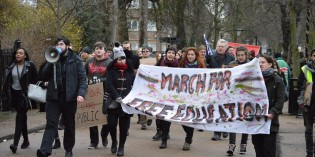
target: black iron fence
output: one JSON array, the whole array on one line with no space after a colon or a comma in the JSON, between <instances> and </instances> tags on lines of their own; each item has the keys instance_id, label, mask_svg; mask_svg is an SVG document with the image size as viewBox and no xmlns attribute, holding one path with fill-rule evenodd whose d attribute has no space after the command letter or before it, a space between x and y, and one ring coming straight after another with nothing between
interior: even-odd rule
<instances>
[{"instance_id":1,"label":"black iron fence","mask_svg":"<svg viewBox=\"0 0 315 157\"><path fill-rule=\"evenodd\" d=\"M15 50L20 47L21 42L20 40L16 40L14 43L13 48L5 49L1 49L1 42L0 45L0 88L0 95L2 95L2 90L6 75L6 69L9 65L11 61L12 54L14 51ZM2 104L2 101L0 96L0 111L8 111L9 109L8 104Z\"/></svg>"}]
</instances>

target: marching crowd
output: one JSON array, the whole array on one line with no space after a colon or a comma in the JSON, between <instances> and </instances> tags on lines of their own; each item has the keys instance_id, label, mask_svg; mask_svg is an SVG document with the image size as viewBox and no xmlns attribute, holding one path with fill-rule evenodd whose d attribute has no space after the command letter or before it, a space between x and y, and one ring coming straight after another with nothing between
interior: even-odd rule
<instances>
[{"instance_id":1,"label":"marching crowd","mask_svg":"<svg viewBox=\"0 0 315 157\"><path fill-rule=\"evenodd\" d=\"M276 53L274 57L264 54L257 56L255 52L249 51L245 46L228 47L228 42L220 38L212 55L206 55L206 46L202 45L198 47L187 47L179 51L174 47L168 47L164 53L156 53L154 58L152 48L147 45L140 47L134 55L131 42L115 43L115 48L109 48L101 41L95 42L93 49L88 46L84 47L78 57L72 49L69 39L65 37L58 37L54 45L62 50L59 60L53 63L47 61L41 65L38 73L35 65L30 60L28 52L23 48L19 48L13 53L11 63L7 70L7 74L1 97L3 103L9 104L17 112L16 119L14 139L10 147L12 153L16 153L19 144L21 133L23 138L20 148L24 149L30 146L27 129L27 112L28 108L27 89L30 83L34 84L38 81L42 81L41 87L47 89L45 108L46 116L46 126L40 147L36 153L38 157L46 157L52 155L52 150L61 147L58 132L58 124L61 116L64 127L64 137L63 142L66 157L73 156L72 150L75 144L75 115L78 102L83 102L86 92L87 84L92 84L102 82L104 91L104 104L103 113L107 116L108 124L102 126L100 132L103 147L108 145L108 134L111 138L111 152L119 156L124 156L124 148L129 132L131 115L124 112L120 104L124 98L131 91L137 70L141 64L179 68L230 68L241 64L245 64L257 57L266 86L269 103L269 112L266 117L271 121L270 134L258 134L252 135L252 141L257 157L276 157L276 136L279 130L279 116L282 112L283 105L288 97L287 93L289 84L290 68L282 58L280 53ZM315 97L313 85L313 78L315 74L315 48L308 62L302 66L298 83L299 91L308 101L303 100L299 103L303 109L307 157L314 156L313 131L313 120L315 108ZM170 130L171 122L162 120L156 118L156 133L152 138L156 140L161 140L160 149L166 149ZM216 141L229 136L229 143L227 147L227 155L233 155L237 145L235 133L215 132L211 140ZM189 151L193 142L194 128L182 125L186 134L183 146L183 151ZM97 149L99 142L99 130L97 126L89 127L90 133L90 142L89 149ZM152 120L143 115L138 115L138 123L143 131L152 124ZM248 134L242 134L238 150L240 154L246 154L246 147L248 143Z\"/></svg>"}]
</instances>

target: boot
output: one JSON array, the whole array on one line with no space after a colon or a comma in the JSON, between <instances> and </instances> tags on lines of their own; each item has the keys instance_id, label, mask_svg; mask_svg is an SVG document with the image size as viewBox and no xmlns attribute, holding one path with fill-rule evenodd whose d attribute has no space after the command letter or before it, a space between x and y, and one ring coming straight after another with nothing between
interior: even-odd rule
<instances>
[{"instance_id":1,"label":"boot","mask_svg":"<svg viewBox=\"0 0 315 157\"><path fill-rule=\"evenodd\" d=\"M153 141L157 141L161 139L161 131L159 130L157 130L156 134L152 137Z\"/></svg>"},{"instance_id":2,"label":"boot","mask_svg":"<svg viewBox=\"0 0 315 157\"><path fill-rule=\"evenodd\" d=\"M119 147L117 152L117 156L124 156L124 147Z\"/></svg>"},{"instance_id":3,"label":"boot","mask_svg":"<svg viewBox=\"0 0 315 157\"><path fill-rule=\"evenodd\" d=\"M56 138L53 146L52 149L56 149L61 147L61 143L59 138Z\"/></svg>"},{"instance_id":4,"label":"boot","mask_svg":"<svg viewBox=\"0 0 315 157\"><path fill-rule=\"evenodd\" d=\"M22 149L28 148L30 144L29 141L24 141L21 146L21 150Z\"/></svg>"},{"instance_id":5,"label":"boot","mask_svg":"<svg viewBox=\"0 0 315 157\"><path fill-rule=\"evenodd\" d=\"M160 146L159 147L160 149L164 149L167 148L167 141L162 141Z\"/></svg>"},{"instance_id":6,"label":"boot","mask_svg":"<svg viewBox=\"0 0 315 157\"><path fill-rule=\"evenodd\" d=\"M112 144L111 149L111 151L114 155L117 151L117 144L118 142L117 141L113 141Z\"/></svg>"},{"instance_id":7,"label":"boot","mask_svg":"<svg viewBox=\"0 0 315 157\"><path fill-rule=\"evenodd\" d=\"M13 144L12 145L11 143L10 148L13 154L15 154L17 150L17 145Z\"/></svg>"}]
</instances>

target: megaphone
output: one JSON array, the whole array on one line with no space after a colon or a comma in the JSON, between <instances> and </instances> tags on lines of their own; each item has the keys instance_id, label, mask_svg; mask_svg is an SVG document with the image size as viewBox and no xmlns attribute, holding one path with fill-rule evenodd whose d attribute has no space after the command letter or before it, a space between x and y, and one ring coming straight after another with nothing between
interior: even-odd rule
<instances>
[{"instance_id":1,"label":"megaphone","mask_svg":"<svg viewBox=\"0 0 315 157\"><path fill-rule=\"evenodd\" d=\"M44 52L44 56L47 62L54 63L59 60L60 55L62 52L61 48L57 47L58 48L54 47L50 47Z\"/></svg>"}]
</instances>

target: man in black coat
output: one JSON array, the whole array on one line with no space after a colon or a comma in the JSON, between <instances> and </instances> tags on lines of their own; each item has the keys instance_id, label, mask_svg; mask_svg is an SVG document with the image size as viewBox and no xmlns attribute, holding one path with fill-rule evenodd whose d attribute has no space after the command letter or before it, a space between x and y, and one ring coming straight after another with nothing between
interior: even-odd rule
<instances>
[{"instance_id":1,"label":"man in black coat","mask_svg":"<svg viewBox=\"0 0 315 157\"><path fill-rule=\"evenodd\" d=\"M45 77L44 79L49 81L48 82L46 101L46 120L47 118L46 126L41 145L37 152L37 157L46 157L52 154L52 144L54 140L57 128L60 115L61 113L63 115L65 128L64 131L64 149L66 150L65 157L72 157L72 150L74 146L75 142L75 115L77 108L77 102L83 102L86 92L86 79L85 75L86 73L80 60L70 48L70 41L65 37L58 37L55 43L57 49L61 49L60 58L54 63L47 63L44 67L41 75Z\"/></svg>"},{"instance_id":2,"label":"man in black coat","mask_svg":"<svg viewBox=\"0 0 315 157\"><path fill-rule=\"evenodd\" d=\"M222 68L222 65L227 65L231 62L235 60L235 58L234 57L230 55L226 52L228 45L227 41L223 39L219 39L217 43L216 50L216 51L213 56L208 56L206 59L206 64L209 65L208 68ZM215 141L217 141L221 139L221 132L214 132L214 134L212 138L211 139ZM223 134L223 137L227 137L228 135L225 131Z\"/></svg>"}]
</instances>

